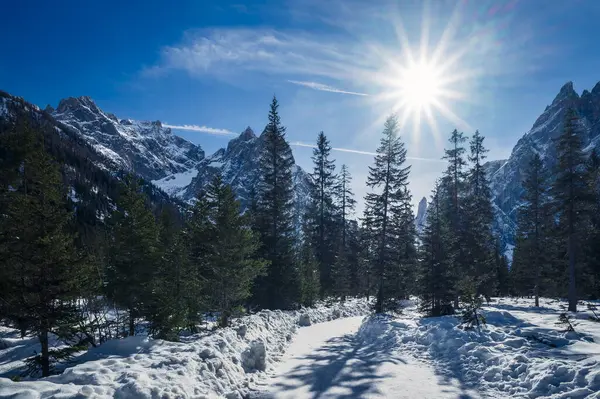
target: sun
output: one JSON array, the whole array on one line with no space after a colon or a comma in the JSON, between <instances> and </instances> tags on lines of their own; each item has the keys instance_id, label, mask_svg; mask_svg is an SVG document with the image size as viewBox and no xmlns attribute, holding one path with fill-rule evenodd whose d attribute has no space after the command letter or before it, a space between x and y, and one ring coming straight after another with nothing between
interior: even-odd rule
<instances>
[{"instance_id":1,"label":"sun","mask_svg":"<svg viewBox=\"0 0 600 399\"><path fill-rule=\"evenodd\" d=\"M404 68L399 72L396 84L397 88L397 95L401 101L407 105L420 111L426 107L430 107L439 101L442 94L442 80L440 75L440 71L435 68L435 66L427 63L420 62Z\"/></svg>"}]
</instances>

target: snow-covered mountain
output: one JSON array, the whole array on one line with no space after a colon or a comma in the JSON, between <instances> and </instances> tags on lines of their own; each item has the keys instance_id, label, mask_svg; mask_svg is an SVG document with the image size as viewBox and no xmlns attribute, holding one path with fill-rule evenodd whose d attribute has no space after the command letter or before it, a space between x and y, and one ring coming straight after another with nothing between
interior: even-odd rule
<instances>
[{"instance_id":1,"label":"snow-covered mountain","mask_svg":"<svg viewBox=\"0 0 600 399\"><path fill-rule=\"evenodd\" d=\"M173 134L169 128L164 128L160 121L150 122L142 122L129 119L118 119L115 115L102 111L91 98L84 96L75 98L71 97L61 100L57 108L47 107L46 110L57 120L77 132L91 145L112 162L115 168L134 172L148 180L160 179L172 174L184 172L194 168L205 156L204 152L201 147Z\"/></svg>"},{"instance_id":2,"label":"snow-covered mountain","mask_svg":"<svg viewBox=\"0 0 600 399\"><path fill-rule=\"evenodd\" d=\"M222 148L198 163L194 171L173 174L162 179L153 182L171 194L187 201L192 200L203 187L210 182L218 172L223 176L224 181L232 186L236 192L244 209L248 204L251 189L258 179L259 157L264 141L264 135L256 136L251 128L247 127L240 135L229 142L226 148ZM300 166L294 165L293 174L297 206L303 207L309 195L309 176Z\"/></svg>"},{"instance_id":3,"label":"snow-covered mountain","mask_svg":"<svg viewBox=\"0 0 600 399\"><path fill-rule=\"evenodd\" d=\"M178 200L191 201L216 173L221 173L225 181L233 186L244 208L247 204L249 191L257 179L258 165L258 158L263 142L262 136L257 137L249 127L229 142L226 148L220 149L210 156L206 156L202 148L172 133L171 129L163 127L160 121L149 122L118 118L113 114L103 111L89 96L67 98L60 101L56 109L48 105L44 111L35 106L20 100L41 115L45 115L51 119L73 138L78 138L97 153L97 164L107 171L115 172L120 171L133 172ZM299 166L294 165L294 179L296 203L297 208L303 208L308 197L310 176ZM4 101L0 103L0 119L7 114L7 102L9 98L18 99L7 94Z\"/></svg>"},{"instance_id":4,"label":"snow-covered mountain","mask_svg":"<svg viewBox=\"0 0 600 399\"><path fill-rule=\"evenodd\" d=\"M532 127L516 144L507 160L487 162L486 166L496 213L496 229L500 231L504 244L510 247L514 242L516 216L523 192L522 182L532 155L538 153L542 159L546 170L550 171L556 165L556 144L555 139L561 134L565 112L570 107L574 107L578 112L580 119L580 127L579 132L586 151L599 147L600 137L600 82L590 91L584 90L580 96L574 89L572 82L568 82L561 89L553 101L536 120Z\"/></svg>"}]
</instances>

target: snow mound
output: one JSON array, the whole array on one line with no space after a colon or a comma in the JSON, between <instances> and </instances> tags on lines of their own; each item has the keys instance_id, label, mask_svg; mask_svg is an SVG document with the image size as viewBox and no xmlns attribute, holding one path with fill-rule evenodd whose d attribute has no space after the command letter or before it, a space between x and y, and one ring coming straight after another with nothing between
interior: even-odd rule
<instances>
[{"instance_id":1,"label":"snow mound","mask_svg":"<svg viewBox=\"0 0 600 399\"><path fill-rule=\"evenodd\" d=\"M558 311L547 312L540 308L526 309L527 315L501 309L496 310L491 306L484 310L488 324L480 331L463 329L458 318L451 316L420 319L414 308L399 318L377 315L366 318L358 333L358 338L373 345L380 345L432 364L437 372L443 379L458 380L463 387L487 393L492 397L563 398L597 398L600 391L600 361L594 356L599 353L600 346L590 342L589 336L583 333L566 333L556 326Z\"/></svg>"},{"instance_id":2,"label":"snow mound","mask_svg":"<svg viewBox=\"0 0 600 399\"><path fill-rule=\"evenodd\" d=\"M99 347L92 349L78 359L78 364L65 370L62 374L36 381L14 382L6 378L0 378L0 398L46 398L50 397L71 398L91 397L98 398L245 398L255 387L256 383L265 378L285 351L292 336L296 331L301 315L307 315L313 324L328 321L338 317L363 315L369 312L369 304L366 300L350 299L344 303L327 306L321 304L314 308L308 308L297 311L273 311L267 310L235 320L231 327L217 330L209 334L205 333L182 337L182 342L175 343L139 336L110 341Z\"/></svg>"}]
</instances>

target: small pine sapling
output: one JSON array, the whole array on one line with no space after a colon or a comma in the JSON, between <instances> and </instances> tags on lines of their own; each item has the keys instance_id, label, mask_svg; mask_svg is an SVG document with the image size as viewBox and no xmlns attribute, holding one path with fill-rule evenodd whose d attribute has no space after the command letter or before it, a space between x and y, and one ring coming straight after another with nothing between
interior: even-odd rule
<instances>
[{"instance_id":1,"label":"small pine sapling","mask_svg":"<svg viewBox=\"0 0 600 399\"><path fill-rule=\"evenodd\" d=\"M562 312L559 314L559 318L556 324L565 328L564 332L575 332L575 328L574 328L576 324L573 320L574 320L573 316L568 313L565 309L565 305L561 305Z\"/></svg>"},{"instance_id":2,"label":"small pine sapling","mask_svg":"<svg viewBox=\"0 0 600 399\"><path fill-rule=\"evenodd\" d=\"M480 332L482 326L486 324L486 320L484 316L481 311L481 307L483 303L481 296L468 296L466 302L464 309L461 314L461 326L465 329L472 329L476 328Z\"/></svg>"}]
</instances>

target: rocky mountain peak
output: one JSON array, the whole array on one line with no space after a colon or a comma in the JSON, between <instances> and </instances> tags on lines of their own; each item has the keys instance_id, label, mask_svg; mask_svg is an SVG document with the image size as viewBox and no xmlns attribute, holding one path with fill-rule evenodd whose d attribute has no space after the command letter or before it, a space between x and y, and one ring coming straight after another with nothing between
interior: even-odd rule
<instances>
[{"instance_id":1,"label":"rocky mountain peak","mask_svg":"<svg viewBox=\"0 0 600 399\"><path fill-rule=\"evenodd\" d=\"M415 220L415 226L418 233L422 232L425 226L427 217L427 213L428 203L426 197L423 197L420 201L418 205L417 214Z\"/></svg>"},{"instance_id":2,"label":"rocky mountain peak","mask_svg":"<svg viewBox=\"0 0 600 399\"><path fill-rule=\"evenodd\" d=\"M239 138L244 141L247 141L256 137L256 136L251 128L249 126L240 134Z\"/></svg>"},{"instance_id":3,"label":"rocky mountain peak","mask_svg":"<svg viewBox=\"0 0 600 399\"><path fill-rule=\"evenodd\" d=\"M551 105L555 105L562 102L566 100L575 100L580 97L574 89L573 82L569 81L562 86L559 92L553 101Z\"/></svg>"}]
</instances>

